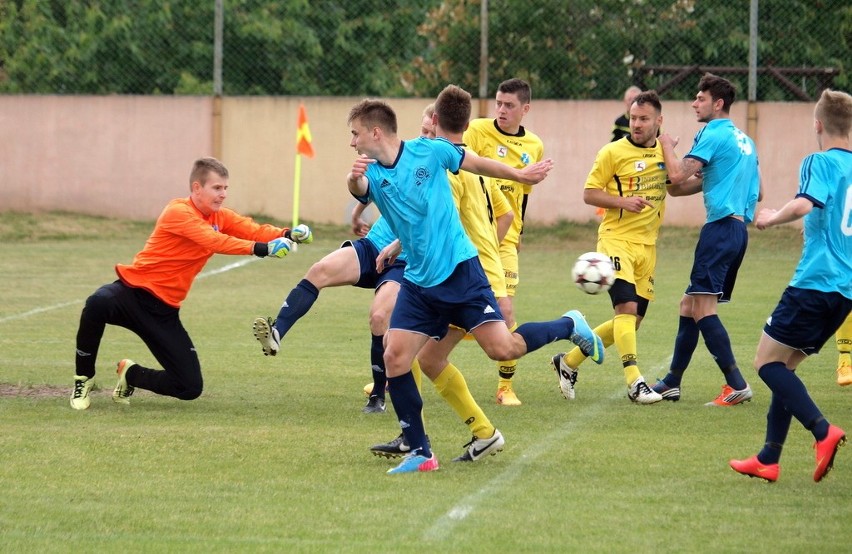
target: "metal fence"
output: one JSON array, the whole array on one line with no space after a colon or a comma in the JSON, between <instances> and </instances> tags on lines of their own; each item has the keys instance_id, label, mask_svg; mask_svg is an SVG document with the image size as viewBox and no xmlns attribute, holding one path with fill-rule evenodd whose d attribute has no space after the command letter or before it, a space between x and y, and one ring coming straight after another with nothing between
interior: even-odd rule
<instances>
[{"instance_id":1,"label":"metal fence","mask_svg":"<svg viewBox=\"0 0 852 554\"><path fill-rule=\"evenodd\" d=\"M499 81L516 76L530 81L536 98L573 99L618 99L629 84L656 89L672 100L692 97L697 75L709 70L729 78L753 100L810 101L825 87L850 90L850 46L852 42L852 4L845 0L161 0L0 0L0 89L1 93L257 95L431 97L451 81L482 97L490 97Z\"/></svg>"}]
</instances>

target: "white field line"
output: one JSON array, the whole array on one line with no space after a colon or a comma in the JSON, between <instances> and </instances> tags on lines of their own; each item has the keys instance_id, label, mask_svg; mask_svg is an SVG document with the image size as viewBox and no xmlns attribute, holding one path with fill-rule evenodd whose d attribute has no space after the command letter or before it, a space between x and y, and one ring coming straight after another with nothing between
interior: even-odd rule
<instances>
[{"instance_id":1,"label":"white field line","mask_svg":"<svg viewBox=\"0 0 852 554\"><path fill-rule=\"evenodd\" d=\"M51 305L35 308L31 310L17 314L13 314L8 316L0 317L0 324L16 320L23 319L46 312L64 308L70 306L83 303L85 300L73 300ZM196 279L201 279L223 273L246 265L260 259L261 258L251 257L229 264L217 269L204 272L198 275Z\"/></svg>"},{"instance_id":2,"label":"white field line","mask_svg":"<svg viewBox=\"0 0 852 554\"><path fill-rule=\"evenodd\" d=\"M554 444L562 443L585 423L601 416L603 411L608 407L608 402L601 402L579 413L569 422L548 435L510 464L503 472L496 476L479 489L462 498L445 513L436 520L423 534L423 539L427 541L443 541L451 534L458 523L464 520L476 511L477 507L485 501L491 500L502 503L505 499L500 499L501 494L512 487L506 487L524 473L527 467L549 451ZM668 368L671 356L646 374L655 375ZM624 386L611 396L612 400L626 400Z\"/></svg>"}]
</instances>

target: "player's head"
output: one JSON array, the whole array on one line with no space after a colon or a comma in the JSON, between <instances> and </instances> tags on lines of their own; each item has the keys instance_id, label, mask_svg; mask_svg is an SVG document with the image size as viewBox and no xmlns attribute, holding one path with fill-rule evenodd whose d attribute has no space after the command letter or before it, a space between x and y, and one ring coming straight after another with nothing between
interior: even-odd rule
<instances>
[{"instance_id":1,"label":"player's head","mask_svg":"<svg viewBox=\"0 0 852 554\"><path fill-rule=\"evenodd\" d=\"M385 102L378 100L365 99L354 106L350 111L348 119L351 135L350 145L360 154L375 156L378 150L378 145L384 137L395 137L397 132L397 122L396 115L392 108Z\"/></svg>"},{"instance_id":2,"label":"player's head","mask_svg":"<svg viewBox=\"0 0 852 554\"><path fill-rule=\"evenodd\" d=\"M229 174L227 169L221 161L211 157L205 157L195 161L192 168L189 181L191 191L195 182L204 187L209 178L216 176L227 179Z\"/></svg>"},{"instance_id":3,"label":"player's head","mask_svg":"<svg viewBox=\"0 0 852 554\"><path fill-rule=\"evenodd\" d=\"M700 80L698 84L698 92L696 95L696 100L692 104L696 111L699 121L706 122L719 117L726 116L730 111L731 106L735 100L735 88L731 82L723 78L707 72Z\"/></svg>"},{"instance_id":4,"label":"player's head","mask_svg":"<svg viewBox=\"0 0 852 554\"><path fill-rule=\"evenodd\" d=\"M517 78L512 78L502 82L498 85L497 92L499 93L512 94L516 95L521 104L529 104L531 101L531 89L529 84L524 80Z\"/></svg>"},{"instance_id":5,"label":"player's head","mask_svg":"<svg viewBox=\"0 0 852 554\"><path fill-rule=\"evenodd\" d=\"M471 95L466 91L456 85L447 85L438 96L435 103L435 113L438 125L444 132L455 134L459 134L464 132L470 119L471 111Z\"/></svg>"},{"instance_id":6,"label":"player's head","mask_svg":"<svg viewBox=\"0 0 852 554\"><path fill-rule=\"evenodd\" d=\"M529 84L521 79L513 78L499 84L496 95L496 113L497 125L505 132L509 134L515 134L519 131L522 119L530 109L531 91Z\"/></svg>"},{"instance_id":7,"label":"player's head","mask_svg":"<svg viewBox=\"0 0 852 554\"><path fill-rule=\"evenodd\" d=\"M634 99L629 111L630 121L631 139L633 143L642 146L650 147L654 145L662 123L662 106L656 91L652 90L639 93Z\"/></svg>"},{"instance_id":8,"label":"player's head","mask_svg":"<svg viewBox=\"0 0 852 554\"><path fill-rule=\"evenodd\" d=\"M214 158L208 157L199 159L194 162L190 177L190 197L193 203L200 212L206 216L219 211L227 196L228 182L228 170L220 161Z\"/></svg>"},{"instance_id":9,"label":"player's head","mask_svg":"<svg viewBox=\"0 0 852 554\"><path fill-rule=\"evenodd\" d=\"M826 89L822 93L817 103L814 111L815 127L820 145L822 149L821 136L826 135L839 138L847 138L852 130L852 96L845 92Z\"/></svg>"},{"instance_id":10,"label":"player's head","mask_svg":"<svg viewBox=\"0 0 852 554\"><path fill-rule=\"evenodd\" d=\"M428 138L434 138L436 137L433 121L433 115L435 112L435 104L431 103L423 110L421 125L421 136Z\"/></svg>"},{"instance_id":11,"label":"player's head","mask_svg":"<svg viewBox=\"0 0 852 554\"><path fill-rule=\"evenodd\" d=\"M629 112L630 108L632 105L637 95L642 92L642 89L637 86L633 85L626 89L623 96L623 100L625 105L625 112Z\"/></svg>"},{"instance_id":12,"label":"player's head","mask_svg":"<svg viewBox=\"0 0 852 554\"><path fill-rule=\"evenodd\" d=\"M396 115L392 108L385 101L366 99L353 106L349 113L348 122L351 125L357 122L368 129L379 128L386 134L397 134L397 122Z\"/></svg>"}]
</instances>

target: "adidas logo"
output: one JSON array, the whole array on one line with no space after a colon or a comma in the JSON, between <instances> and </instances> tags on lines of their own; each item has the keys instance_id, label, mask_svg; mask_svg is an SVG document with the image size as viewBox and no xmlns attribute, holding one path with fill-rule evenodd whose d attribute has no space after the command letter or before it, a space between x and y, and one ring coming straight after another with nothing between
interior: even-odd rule
<instances>
[{"instance_id":1,"label":"adidas logo","mask_svg":"<svg viewBox=\"0 0 852 554\"><path fill-rule=\"evenodd\" d=\"M489 305L484 309L483 314L486 314L495 313L495 311L492 306Z\"/></svg>"}]
</instances>

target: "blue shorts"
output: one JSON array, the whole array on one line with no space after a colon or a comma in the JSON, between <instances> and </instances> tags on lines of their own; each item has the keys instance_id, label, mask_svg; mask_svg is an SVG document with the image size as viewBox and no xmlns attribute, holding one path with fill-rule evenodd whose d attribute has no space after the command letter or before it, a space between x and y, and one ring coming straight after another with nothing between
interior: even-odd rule
<instances>
[{"instance_id":1,"label":"blue shorts","mask_svg":"<svg viewBox=\"0 0 852 554\"><path fill-rule=\"evenodd\" d=\"M376 260L379 254L378 250L373 242L367 239L361 238L353 242L349 240L345 241L341 244L341 248L348 247L354 247L358 257L360 269L360 275L359 280L352 286L377 290L380 286L389 281L402 284L405 262L398 259L381 273L376 272Z\"/></svg>"},{"instance_id":2,"label":"blue shorts","mask_svg":"<svg viewBox=\"0 0 852 554\"><path fill-rule=\"evenodd\" d=\"M438 340L445 336L450 324L469 332L483 323L491 321L505 321L478 258L474 257L459 263L451 274L444 282L432 287L422 287L404 279L390 320L389 329L403 330L422 334Z\"/></svg>"},{"instance_id":3,"label":"blue shorts","mask_svg":"<svg viewBox=\"0 0 852 554\"><path fill-rule=\"evenodd\" d=\"M768 336L779 343L809 355L818 353L821 348L834 334L852 310L852 301L840 294L792 287L787 287L782 295L781 299L763 329Z\"/></svg>"},{"instance_id":4,"label":"blue shorts","mask_svg":"<svg viewBox=\"0 0 852 554\"><path fill-rule=\"evenodd\" d=\"M703 225L695 250L693 266L690 276L690 282L685 294L692 295L702 294L719 296L719 303L730 301L736 278L748 245L748 233L745 223L733 217L728 217Z\"/></svg>"}]
</instances>

